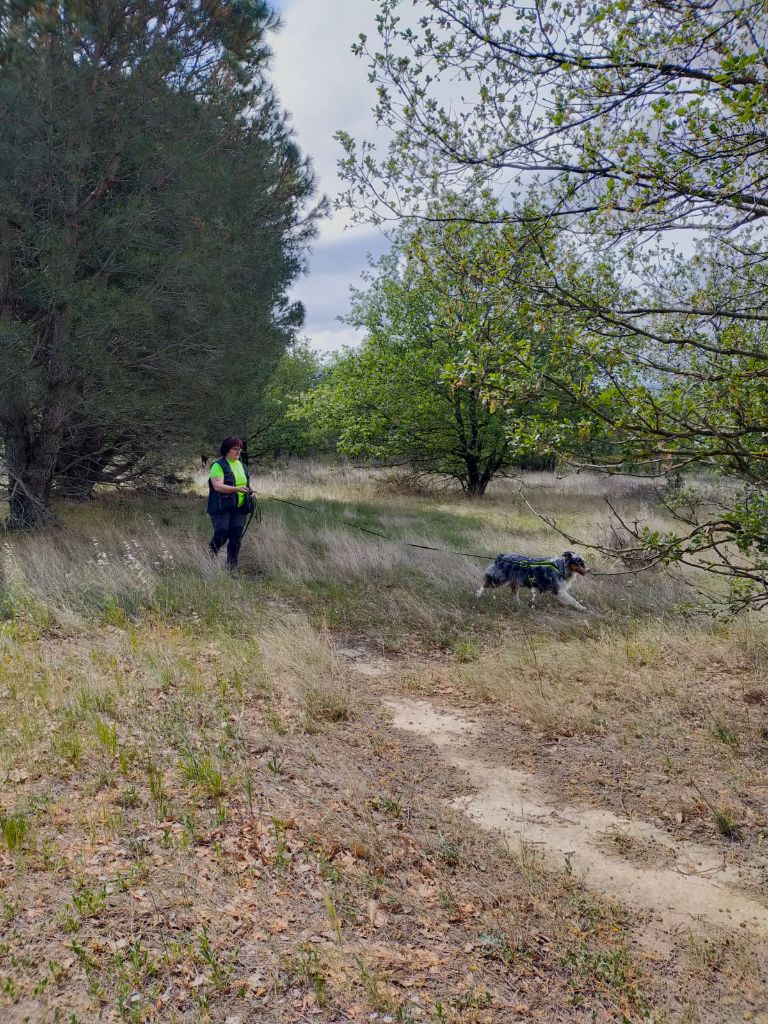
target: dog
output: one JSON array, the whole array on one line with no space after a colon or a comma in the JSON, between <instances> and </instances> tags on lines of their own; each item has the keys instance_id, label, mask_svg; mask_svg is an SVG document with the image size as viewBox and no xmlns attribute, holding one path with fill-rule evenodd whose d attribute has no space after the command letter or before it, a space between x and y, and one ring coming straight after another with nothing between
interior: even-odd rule
<instances>
[{"instance_id":1,"label":"dog","mask_svg":"<svg viewBox=\"0 0 768 1024\"><path fill-rule=\"evenodd\" d=\"M487 590L508 585L519 603L519 589L524 588L531 590L531 603L534 608L539 593L552 593L560 603L580 611L588 610L568 592L575 577L586 575L589 571L584 559L573 551L565 551L562 555L550 558L510 553L498 555L494 562L486 569L482 585L476 593L481 598Z\"/></svg>"}]
</instances>

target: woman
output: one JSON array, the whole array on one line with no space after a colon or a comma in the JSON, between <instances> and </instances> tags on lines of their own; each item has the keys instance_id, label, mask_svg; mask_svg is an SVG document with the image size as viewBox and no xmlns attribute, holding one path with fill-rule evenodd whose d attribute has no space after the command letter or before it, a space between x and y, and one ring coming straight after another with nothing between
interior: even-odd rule
<instances>
[{"instance_id":1,"label":"woman","mask_svg":"<svg viewBox=\"0 0 768 1024\"><path fill-rule=\"evenodd\" d=\"M227 543L227 566L231 571L237 567L239 551L247 517L253 508L248 471L239 458L244 444L239 437L233 436L225 439L220 446L221 457L211 467L209 478L209 494L207 510L212 522L214 533L209 545L212 555L216 556L223 544Z\"/></svg>"}]
</instances>

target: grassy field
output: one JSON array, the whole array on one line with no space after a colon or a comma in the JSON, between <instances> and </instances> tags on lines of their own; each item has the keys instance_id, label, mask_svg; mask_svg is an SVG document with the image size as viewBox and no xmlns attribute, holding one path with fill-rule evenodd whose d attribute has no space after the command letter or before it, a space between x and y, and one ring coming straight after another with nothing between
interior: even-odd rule
<instances>
[{"instance_id":1,"label":"grassy field","mask_svg":"<svg viewBox=\"0 0 768 1024\"><path fill-rule=\"evenodd\" d=\"M499 482L483 502L469 503L450 491L405 495L397 476L304 464L256 478L259 493L307 504L317 515L265 499L263 522L249 531L236 578L206 556L208 523L196 494L154 499L112 494L87 507L62 507L58 526L39 536L7 535L0 546L0 1020L11 1022L169 1021L277 1022L711 1022L768 1019L767 936L740 929L668 926L586 883L567 861L553 867L528 846L478 828L451 802L473 788L435 745L392 727L391 701L414 699L472 716L482 730L477 753L491 764L526 768L568 807L609 812L649 824L671 843L696 844L738 876L742 893L763 902L768 871L768 625L756 617L722 624L705 613L706 580L661 572L588 578L574 592L591 610L586 617L553 604L516 610L504 593L476 601L483 561L404 547L400 540L473 552L558 552L567 546L522 501L513 482ZM561 481L542 473L525 479L528 500L571 532L599 540L611 529L602 480L584 474ZM617 861L671 869L668 847L613 829L596 838ZM641 483L611 480L611 501L632 516L661 522L653 489ZM339 519L398 538L387 541L346 527ZM589 556L596 569L621 569Z\"/></svg>"}]
</instances>

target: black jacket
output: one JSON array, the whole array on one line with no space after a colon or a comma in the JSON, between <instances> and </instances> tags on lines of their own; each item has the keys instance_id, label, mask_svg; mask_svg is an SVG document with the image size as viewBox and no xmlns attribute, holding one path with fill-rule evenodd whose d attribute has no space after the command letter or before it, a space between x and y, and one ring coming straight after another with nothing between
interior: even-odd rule
<instances>
[{"instance_id":1,"label":"black jacket","mask_svg":"<svg viewBox=\"0 0 768 1024\"><path fill-rule=\"evenodd\" d=\"M238 509L238 493L221 493L214 490L210 476L208 481L209 491L207 509L208 515L214 515ZM224 475L223 482L227 485L234 487L236 483L234 473L227 459L223 456L214 463L222 467ZM250 495L245 495L245 503L239 507L241 511L250 513L253 508L253 500ZM250 487L250 480L247 466L243 465L246 476L246 485Z\"/></svg>"}]
</instances>

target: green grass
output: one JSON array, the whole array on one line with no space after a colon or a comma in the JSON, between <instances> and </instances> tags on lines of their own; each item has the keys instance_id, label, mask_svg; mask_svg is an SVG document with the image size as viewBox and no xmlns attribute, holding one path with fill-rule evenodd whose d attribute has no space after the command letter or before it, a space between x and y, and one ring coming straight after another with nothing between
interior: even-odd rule
<instances>
[{"instance_id":1,"label":"green grass","mask_svg":"<svg viewBox=\"0 0 768 1024\"><path fill-rule=\"evenodd\" d=\"M216 767L212 759L209 755L185 751L182 755L179 765L182 777L188 782L198 786L207 792L212 798L217 799L225 793L226 785L224 776L220 769Z\"/></svg>"},{"instance_id":2,"label":"green grass","mask_svg":"<svg viewBox=\"0 0 768 1024\"><path fill-rule=\"evenodd\" d=\"M279 597L307 612L316 625L360 636L375 634L389 649L400 650L416 639L429 649L456 647L457 658L472 657L472 645L479 638L497 635L516 613L504 591L480 602L473 597L485 560L409 547L403 541L456 550L495 553L504 549L551 553L562 549L566 542L513 500L495 499L470 504L450 494L438 498L383 495L362 500L352 493L331 497L302 493L307 485L287 474L281 494L316 510L317 515L266 499L264 522L252 526L241 556L243 575L234 581L207 557L206 544L209 528L198 497L175 497L166 510L158 500L125 496L65 514L67 541L62 547L59 534L14 539L14 584L2 599L6 618L50 634L88 622L99 628L131 629L148 617L173 618L214 631L251 632L265 602ZM660 606L672 608L689 591L639 577L629 582L616 578L578 586L587 605L614 619L658 614ZM392 538L386 541L351 528L351 524L376 530ZM560 612L561 621L576 626L581 617Z\"/></svg>"},{"instance_id":3,"label":"green grass","mask_svg":"<svg viewBox=\"0 0 768 1024\"><path fill-rule=\"evenodd\" d=\"M9 852L14 853L22 850L28 838L29 832L29 826L26 817L20 813L13 813L6 816L0 815L0 832L4 843Z\"/></svg>"},{"instance_id":4,"label":"green grass","mask_svg":"<svg viewBox=\"0 0 768 1024\"><path fill-rule=\"evenodd\" d=\"M618 1020L623 1024L631 1024L638 1019L647 1019L649 1008L638 986L638 967L627 950L622 946L610 951L591 949L586 942L580 942L563 957L563 965L572 973L573 994L572 1001L576 1007L583 1003L583 989L602 991L608 998L610 1006L615 1006Z\"/></svg>"}]
</instances>

